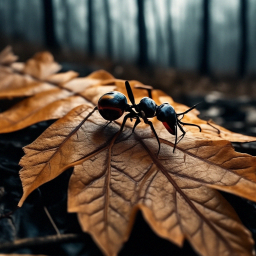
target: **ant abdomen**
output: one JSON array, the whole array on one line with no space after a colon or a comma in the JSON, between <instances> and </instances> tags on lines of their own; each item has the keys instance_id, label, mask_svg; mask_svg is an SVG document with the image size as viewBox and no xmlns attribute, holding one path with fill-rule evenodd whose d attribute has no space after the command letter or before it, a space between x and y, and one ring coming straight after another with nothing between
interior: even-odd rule
<instances>
[{"instance_id":1,"label":"ant abdomen","mask_svg":"<svg viewBox=\"0 0 256 256\"><path fill-rule=\"evenodd\" d=\"M126 109L127 107L127 99L124 94L121 93L116 91L112 91L114 92L109 92L105 94L102 96L101 97L98 102L98 108L99 112L104 119L111 121L115 120L121 117Z\"/></svg>"}]
</instances>

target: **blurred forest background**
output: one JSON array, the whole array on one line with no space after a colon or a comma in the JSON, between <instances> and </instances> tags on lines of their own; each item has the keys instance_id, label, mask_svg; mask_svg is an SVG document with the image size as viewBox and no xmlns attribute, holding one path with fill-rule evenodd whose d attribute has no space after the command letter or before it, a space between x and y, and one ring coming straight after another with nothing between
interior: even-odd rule
<instances>
[{"instance_id":1,"label":"blurred forest background","mask_svg":"<svg viewBox=\"0 0 256 256\"><path fill-rule=\"evenodd\" d=\"M80 65L76 68L84 75L92 69L104 68L116 76L128 79L136 79L168 89L180 79L191 79L197 82L196 74L205 75L215 78L229 79L246 78L252 79L256 74L256 0L111 0L0 0L0 47L3 48L10 43L14 48L15 53L25 60L37 51L47 49L53 52L58 61ZM205 80L201 83L210 83ZM176 73L182 71L182 75Z\"/></svg>"}]
</instances>

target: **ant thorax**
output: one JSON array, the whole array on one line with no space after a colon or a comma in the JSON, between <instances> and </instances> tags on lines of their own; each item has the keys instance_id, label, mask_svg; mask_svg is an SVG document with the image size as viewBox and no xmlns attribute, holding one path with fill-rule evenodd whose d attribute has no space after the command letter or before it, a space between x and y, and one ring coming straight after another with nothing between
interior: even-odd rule
<instances>
[{"instance_id":1,"label":"ant thorax","mask_svg":"<svg viewBox=\"0 0 256 256\"><path fill-rule=\"evenodd\" d=\"M155 102L155 101L148 97L143 97L138 105L136 105L135 110L140 113L142 110L144 113L146 118L150 118L155 116L156 114L157 106Z\"/></svg>"}]
</instances>

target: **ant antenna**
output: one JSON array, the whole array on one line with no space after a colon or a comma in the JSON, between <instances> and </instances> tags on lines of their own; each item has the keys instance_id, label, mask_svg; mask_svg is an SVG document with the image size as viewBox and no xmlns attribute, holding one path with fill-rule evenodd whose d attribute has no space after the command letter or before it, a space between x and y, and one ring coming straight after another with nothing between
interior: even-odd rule
<instances>
[{"instance_id":1,"label":"ant antenna","mask_svg":"<svg viewBox=\"0 0 256 256\"><path fill-rule=\"evenodd\" d=\"M183 115L189 112L195 108L200 104L202 103L200 102L196 104L184 112L176 114L177 116L182 115Z\"/></svg>"}]
</instances>

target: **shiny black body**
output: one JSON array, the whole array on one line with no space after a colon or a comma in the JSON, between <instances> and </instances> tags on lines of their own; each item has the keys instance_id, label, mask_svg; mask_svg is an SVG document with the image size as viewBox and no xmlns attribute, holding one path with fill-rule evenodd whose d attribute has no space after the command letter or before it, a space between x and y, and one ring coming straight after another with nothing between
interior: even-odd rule
<instances>
[{"instance_id":1,"label":"shiny black body","mask_svg":"<svg viewBox=\"0 0 256 256\"><path fill-rule=\"evenodd\" d=\"M160 142L157 134L151 121L147 119L156 116L158 120L162 122L165 127L171 134L175 135L175 142L173 152L175 151L176 146L181 139L185 136L185 132L181 125L189 125L198 127L201 132L200 126L193 124L185 123L181 121L184 115L196 107L197 105L194 106L182 113L177 114L172 106L168 103L164 103L158 106L151 97L151 91L149 94L150 97L146 97L142 98L139 104L135 104L134 96L128 81L125 82L125 83L128 96L132 104L133 105L128 105L125 95L119 92L110 92L105 94L99 99L97 108L102 117L107 120L111 122L121 117L125 111L129 113L125 115L122 125L121 124L120 132L122 131L126 122L128 118L132 119L136 119L133 129L133 132L136 127L141 121L141 119L147 124L149 124L158 142L159 147L158 154L160 150ZM177 127L179 127L182 132L179 141L177 135ZM177 117L182 116L180 119Z\"/></svg>"},{"instance_id":2,"label":"shiny black body","mask_svg":"<svg viewBox=\"0 0 256 256\"><path fill-rule=\"evenodd\" d=\"M162 122L166 128L171 134L176 135L176 131L175 127L177 126L177 116L175 111L173 107L168 103L163 103L158 107L156 115L158 120Z\"/></svg>"},{"instance_id":3,"label":"shiny black body","mask_svg":"<svg viewBox=\"0 0 256 256\"><path fill-rule=\"evenodd\" d=\"M120 92L115 91L113 92L109 92L105 94L99 99L98 104L98 109L102 117L107 120L112 121L117 119L121 117L123 114L128 104L127 103L127 99L124 94L120 93Z\"/></svg>"},{"instance_id":4,"label":"shiny black body","mask_svg":"<svg viewBox=\"0 0 256 256\"><path fill-rule=\"evenodd\" d=\"M146 97L142 98L140 102L135 108L136 111L138 112L142 111L144 112L146 117L149 118L154 117L156 115L157 107L156 103L150 98L149 97Z\"/></svg>"}]
</instances>

